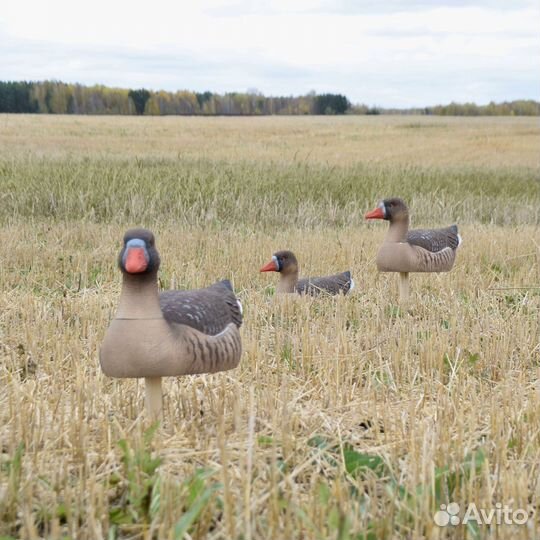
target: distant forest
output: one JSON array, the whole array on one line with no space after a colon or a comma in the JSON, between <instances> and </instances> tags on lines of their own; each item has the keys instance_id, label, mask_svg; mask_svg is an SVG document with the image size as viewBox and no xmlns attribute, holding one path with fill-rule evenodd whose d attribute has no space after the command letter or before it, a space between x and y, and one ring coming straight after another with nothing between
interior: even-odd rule
<instances>
[{"instance_id":1,"label":"distant forest","mask_svg":"<svg viewBox=\"0 0 540 540\"><path fill-rule=\"evenodd\" d=\"M431 107L404 109L389 109L373 106L351 104L345 95L337 94L317 94L313 92L303 96L287 96L281 97L265 96L257 92L219 94L210 92L199 93L185 90L175 92L112 88L100 85L88 86L52 81L29 82L21 81L0 82L0 113L82 114L93 115L199 115L210 116L217 115L244 116L267 115L324 115L347 114L372 115L381 114L411 114L461 116L540 116L540 103L532 100L520 100L480 106L472 103L441 105Z\"/></svg>"}]
</instances>

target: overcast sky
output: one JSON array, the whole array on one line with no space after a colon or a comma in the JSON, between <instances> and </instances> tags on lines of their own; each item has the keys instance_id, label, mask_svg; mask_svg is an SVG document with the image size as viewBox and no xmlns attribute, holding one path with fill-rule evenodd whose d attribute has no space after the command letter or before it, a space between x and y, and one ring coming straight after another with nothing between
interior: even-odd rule
<instances>
[{"instance_id":1,"label":"overcast sky","mask_svg":"<svg viewBox=\"0 0 540 540\"><path fill-rule=\"evenodd\" d=\"M431 105L453 101L483 103L521 98L540 99L540 0L280 0L142 0L4 0L0 10L0 80L32 80L55 79L86 84L100 83L118 87L226 92L256 89L267 95L305 94L310 91L345 93L353 103L399 107Z\"/></svg>"}]
</instances>

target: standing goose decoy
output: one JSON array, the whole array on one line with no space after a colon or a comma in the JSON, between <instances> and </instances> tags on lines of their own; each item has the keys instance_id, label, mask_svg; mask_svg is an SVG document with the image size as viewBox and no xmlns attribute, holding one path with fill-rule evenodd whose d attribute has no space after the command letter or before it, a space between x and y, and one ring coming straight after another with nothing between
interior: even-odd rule
<instances>
[{"instance_id":1,"label":"standing goose decoy","mask_svg":"<svg viewBox=\"0 0 540 540\"><path fill-rule=\"evenodd\" d=\"M242 310L229 281L223 280L203 289L184 291L168 291L158 294L157 274L160 264L160 259L152 232L144 229L133 229L126 232L123 247L119 256L119 266L123 276L122 288L117 312L106 333L100 351L101 368L107 376L123 378L145 377L147 405L151 417L159 417L162 409L161 377L220 372L238 366L241 354L241 342L239 328L242 322Z\"/></svg>"},{"instance_id":2,"label":"standing goose decoy","mask_svg":"<svg viewBox=\"0 0 540 540\"><path fill-rule=\"evenodd\" d=\"M272 256L272 260L261 268L259 272L280 272L280 278L276 290L277 293L293 293L315 295L323 294L336 295L341 293L346 294L354 288L354 282L349 271L325 277L319 277L298 279L299 271L299 266L295 255L290 251L278 251Z\"/></svg>"},{"instance_id":3,"label":"standing goose decoy","mask_svg":"<svg viewBox=\"0 0 540 540\"><path fill-rule=\"evenodd\" d=\"M408 298L408 272L446 272L451 270L454 264L457 249L461 242L461 238L458 232L457 225L439 229L427 229L409 230L409 209L401 198L389 198L380 202L377 208L365 215L365 219L381 219L388 220L390 224L387 235L377 254L376 262L378 270L382 272L399 272L401 276L400 285L400 294L402 301L406 302Z\"/></svg>"}]
</instances>

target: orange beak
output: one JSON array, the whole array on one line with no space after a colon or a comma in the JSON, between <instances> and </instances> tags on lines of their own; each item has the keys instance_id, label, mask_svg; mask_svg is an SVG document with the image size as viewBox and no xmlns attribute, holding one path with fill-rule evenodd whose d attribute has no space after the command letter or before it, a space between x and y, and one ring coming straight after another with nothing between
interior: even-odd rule
<instances>
[{"instance_id":1,"label":"orange beak","mask_svg":"<svg viewBox=\"0 0 540 540\"><path fill-rule=\"evenodd\" d=\"M125 268L128 273L133 274L141 273L145 271L148 267L148 263L144 248L140 247L130 247L128 250L125 262Z\"/></svg>"},{"instance_id":2,"label":"orange beak","mask_svg":"<svg viewBox=\"0 0 540 540\"><path fill-rule=\"evenodd\" d=\"M274 260L272 260L269 262L260 269L260 272L266 272L277 271L276 264Z\"/></svg>"},{"instance_id":3,"label":"orange beak","mask_svg":"<svg viewBox=\"0 0 540 540\"><path fill-rule=\"evenodd\" d=\"M373 210L372 211L365 214L365 219L384 219L385 217L383 209L379 207L378 207Z\"/></svg>"}]
</instances>

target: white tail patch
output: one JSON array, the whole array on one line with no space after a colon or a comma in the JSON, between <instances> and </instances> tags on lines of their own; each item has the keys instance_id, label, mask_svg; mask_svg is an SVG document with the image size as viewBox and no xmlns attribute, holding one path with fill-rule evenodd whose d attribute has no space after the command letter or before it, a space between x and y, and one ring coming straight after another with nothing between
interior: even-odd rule
<instances>
[{"instance_id":1,"label":"white tail patch","mask_svg":"<svg viewBox=\"0 0 540 540\"><path fill-rule=\"evenodd\" d=\"M207 339L209 338L214 339L219 338L224 335L228 333L231 327L235 328L234 322L233 324L232 322L228 324L227 325L223 330L218 333L214 335L209 335L203 334Z\"/></svg>"},{"instance_id":2,"label":"white tail patch","mask_svg":"<svg viewBox=\"0 0 540 540\"><path fill-rule=\"evenodd\" d=\"M242 304L238 298L236 299L240 312L240 314L243 315L243 309Z\"/></svg>"},{"instance_id":3,"label":"white tail patch","mask_svg":"<svg viewBox=\"0 0 540 540\"><path fill-rule=\"evenodd\" d=\"M348 292L349 294L355 287L355 283L353 279L352 278L351 276L350 282L350 286Z\"/></svg>"},{"instance_id":4,"label":"white tail patch","mask_svg":"<svg viewBox=\"0 0 540 540\"><path fill-rule=\"evenodd\" d=\"M462 243L463 242L462 238L459 233L457 234L458 238L458 246L456 247L459 247Z\"/></svg>"}]
</instances>

